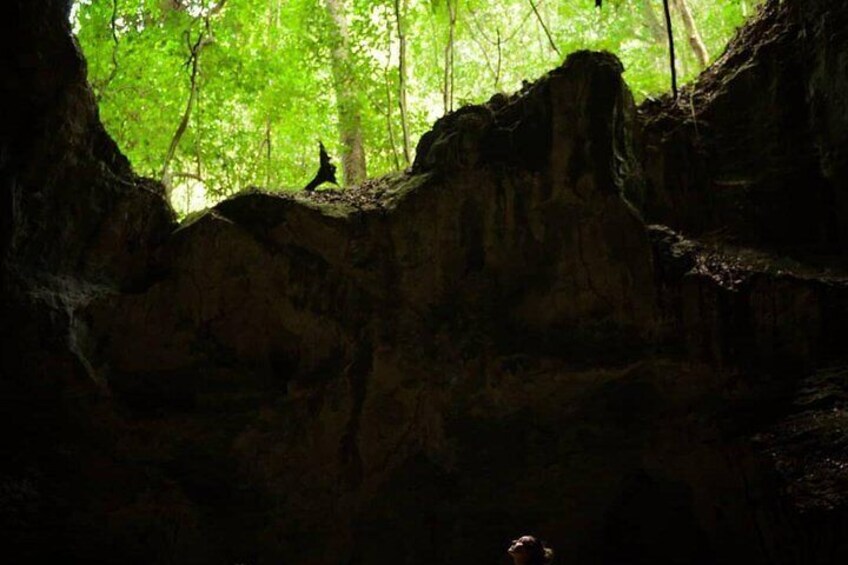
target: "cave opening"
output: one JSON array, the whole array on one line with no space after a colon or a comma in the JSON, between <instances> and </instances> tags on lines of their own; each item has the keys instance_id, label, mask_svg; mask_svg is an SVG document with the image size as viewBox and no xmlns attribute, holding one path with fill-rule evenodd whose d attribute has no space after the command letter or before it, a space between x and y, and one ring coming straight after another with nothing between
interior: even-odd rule
<instances>
[{"instance_id":1,"label":"cave opening","mask_svg":"<svg viewBox=\"0 0 848 565\"><path fill-rule=\"evenodd\" d=\"M623 60L627 82L639 101L668 91L669 77L666 28L661 2L646 0L611 0L599 8L592 3L513 0L486 2L448 0L444 2L354 2L343 0L280 2L276 0L230 3L221 0L117 1L75 0L69 18L88 61L89 81L99 102L101 120L139 174L163 181L173 207L182 215L210 205L249 186L285 191L304 187L317 167L316 140L322 140L339 163L339 181L344 187L411 166L418 139L438 118L467 104L480 104L499 92L513 93L562 63L567 54L581 49L610 50ZM760 0L674 0L670 2L673 28L676 32L676 66L681 82L690 81L721 53L738 26L757 9Z\"/></svg>"}]
</instances>

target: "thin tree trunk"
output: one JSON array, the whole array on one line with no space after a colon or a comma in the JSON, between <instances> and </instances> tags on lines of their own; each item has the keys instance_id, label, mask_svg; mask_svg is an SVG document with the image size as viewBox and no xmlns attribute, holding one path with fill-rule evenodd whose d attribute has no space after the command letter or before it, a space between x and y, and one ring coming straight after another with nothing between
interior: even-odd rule
<instances>
[{"instance_id":1,"label":"thin tree trunk","mask_svg":"<svg viewBox=\"0 0 848 565\"><path fill-rule=\"evenodd\" d=\"M278 23L280 6L279 1L275 2L269 2L268 5L266 33L264 39L264 46L266 50L273 53L276 49L276 43L275 39L278 31ZM271 187L272 167L272 117L266 109L264 139L265 151L265 187Z\"/></svg>"},{"instance_id":2,"label":"thin tree trunk","mask_svg":"<svg viewBox=\"0 0 848 565\"><path fill-rule=\"evenodd\" d=\"M398 105L400 113L401 123L404 160L408 166L412 162L407 107L407 93L406 40L405 31L403 25L403 17L400 0L394 0L394 8L399 44L399 55L398 68L399 72L398 95ZM406 8L406 1L404 1L403 6L404 12Z\"/></svg>"},{"instance_id":3,"label":"thin tree trunk","mask_svg":"<svg viewBox=\"0 0 848 565\"><path fill-rule=\"evenodd\" d=\"M678 97L677 83L676 76L676 64L674 44L673 30L670 12L669 1L671 0L663 0L664 10L668 40L670 64L671 81L673 94L675 101Z\"/></svg>"},{"instance_id":4,"label":"thin tree trunk","mask_svg":"<svg viewBox=\"0 0 848 565\"><path fill-rule=\"evenodd\" d=\"M118 4L118 0L112 0L112 10L110 18L110 24L112 44L111 57L111 68L109 74L101 81L90 79L97 103L101 102L107 89L111 83L116 77L119 71L119 66L117 58L119 43L117 32Z\"/></svg>"},{"instance_id":5,"label":"thin tree trunk","mask_svg":"<svg viewBox=\"0 0 848 565\"><path fill-rule=\"evenodd\" d=\"M665 43L666 39L666 30L664 25L654 9L653 4L653 0L642 0L641 4L644 21L646 26L649 30L656 43Z\"/></svg>"},{"instance_id":6,"label":"thin tree trunk","mask_svg":"<svg viewBox=\"0 0 848 565\"><path fill-rule=\"evenodd\" d=\"M444 67L443 102L444 110L445 114L453 110L454 92L454 54L455 30L457 17L456 0L446 0L449 18L449 33L444 55Z\"/></svg>"},{"instance_id":7,"label":"thin tree trunk","mask_svg":"<svg viewBox=\"0 0 848 565\"><path fill-rule=\"evenodd\" d=\"M389 143L391 149L395 170L400 170L400 159L397 149L396 140L393 123L392 106L393 102L392 97L392 89L390 72L391 60L392 30L391 19L387 19L386 23L387 39L387 53L386 64L384 68L384 78L386 97L385 116L386 114L386 124Z\"/></svg>"},{"instance_id":8,"label":"thin tree trunk","mask_svg":"<svg viewBox=\"0 0 848 565\"><path fill-rule=\"evenodd\" d=\"M556 52L559 57L563 57L560 51L556 45L548 28L537 8L536 3L532 0L528 0L533 11L539 23L544 31L548 41L552 49Z\"/></svg>"},{"instance_id":9,"label":"thin tree trunk","mask_svg":"<svg viewBox=\"0 0 848 565\"><path fill-rule=\"evenodd\" d=\"M400 156L398 152L393 123L391 85L390 75L387 68L384 73L386 96L386 120L387 132L395 168L396 170L400 170Z\"/></svg>"},{"instance_id":10,"label":"thin tree trunk","mask_svg":"<svg viewBox=\"0 0 848 565\"><path fill-rule=\"evenodd\" d=\"M689 44L699 63L701 68L705 68L709 62L709 56L698 29L689 6L686 0L673 0L676 9L679 11L686 31Z\"/></svg>"},{"instance_id":11,"label":"thin tree trunk","mask_svg":"<svg viewBox=\"0 0 848 565\"><path fill-rule=\"evenodd\" d=\"M470 37L478 47L483 57L487 67L494 78L494 83L495 89L498 89L499 73L488 54L486 47L481 40L488 40L485 35L477 19L476 15L472 9L469 7L467 8L472 17L470 20L472 24L469 28L471 30ZM481 37L479 38L474 32L475 27L477 30ZM498 40L500 35L499 28L498 31ZM500 46L498 41L498 52Z\"/></svg>"},{"instance_id":12,"label":"thin tree trunk","mask_svg":"<svg viewBox=\"0 0 848 565\"><path fill-rule=\"evenodd\" d=\"M195 180L201 183L201 188L205 193L207 189L206 184L202 177L203 172L201 144L201 136L202 130L200 121L202 117L203 100L202 95L202 91L198 91L196 99L195 124L197 131L195 143ZM193 183L186 183L186 213L190 212L191 202L193 197L194 187Z\"/></svg>"},{"instance_id":13,"label":"thin tree trunk","mask_svg":"<svg viewBox=\"0 0 848 565\"><path fill-rule=\"evenodd\" d=\"M168 150L165 157L160 177L162 183L165 187L167 196L169 200L173 189L170 177L170 167L176 152L178 146L188 126L197 94L197 79L199 64L199 58L202 50L205 44L205 35L201 33L196 43L190 48L190 54L188 62L191 68L190 77L190 87L189 96L184 113L170 143Z\"/></svg>"},{"instance_id":14,"label":"thin tree trunk","mask_svg":"<svg viewBox=\"0 0 848 565\"><path fill-rule=\"evenodd\" d=\"M497 47L497 63L494 82L494 86L496 90L499 90L499 83L501 74L502 62L502 46L500 26L496 29Z\"/></svg>"},{"instance_id":15,"label":"thin tree trunk","mask_svg":"<svg viewBox=\"0 0 848 565\"><path fill-rule=\"evenodd\" d=\"M271 182L272 160L272 126L270 117L266 117L265 124L265 137L264 141L265 145L265 160L266 164L265 179L265 186L270 188Z\"/></svg>"},{"instance_id":16,"label":"thin tree trunk","mask_svg":"<svg viewBox=\"0 0 848 565\"><path fill-rule=\"evenodd\" d=\"M325 4L335 28L335 45L332 51L332 68L339 120L342 149L342 159L344 184L348 186L358 184L365 180L367 175L362 128L362 116L355 79L350 63L348 26L343 4L344 0L325 0Z\"/></svg>"}]
</instances>

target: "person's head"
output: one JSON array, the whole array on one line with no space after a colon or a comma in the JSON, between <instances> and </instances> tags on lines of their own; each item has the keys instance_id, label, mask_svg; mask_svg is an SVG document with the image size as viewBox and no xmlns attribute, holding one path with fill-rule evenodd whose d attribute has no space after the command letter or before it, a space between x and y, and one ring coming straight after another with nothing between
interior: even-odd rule
<instances>
[{"instance_id":1,"label":"person's head","mask_svg":"<svg viewBox=\"0 0 848 565\"><path fill-rule=\"evenodd\" d=\"M546 565L552 562L553 555L553 551L545 546L544 543L533 536L526 535L513 540L508 550L508 552L513 559L515 565Z\"/></svg>"}]
</instances>

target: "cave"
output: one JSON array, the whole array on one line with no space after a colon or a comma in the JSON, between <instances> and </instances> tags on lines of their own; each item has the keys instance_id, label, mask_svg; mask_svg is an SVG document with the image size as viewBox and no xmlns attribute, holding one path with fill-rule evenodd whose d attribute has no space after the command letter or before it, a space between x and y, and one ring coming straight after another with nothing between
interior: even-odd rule
<instances>
[{"instance_id":1,"label":"cave","mask_svg":"<svg viewBox=\"0 0 848 565\"><path fill-rule=\"evenodd\" d=\"M413 167L345 191L282 195L251 189L179 223L158 182L137 176L101 124L82 56L69 30L66 0L3 2L3 113L0 128L0 199L2 203L2 450L0 515L9 563L508 563L508 541L530 530L556 550L556 563L655 564L828 564L848 562L848 7L840 0L769 0L710 68L680 93L635 104L614 54L579 51L520 92L453 111L420 139Z\"/></svg>"}]
</instances>

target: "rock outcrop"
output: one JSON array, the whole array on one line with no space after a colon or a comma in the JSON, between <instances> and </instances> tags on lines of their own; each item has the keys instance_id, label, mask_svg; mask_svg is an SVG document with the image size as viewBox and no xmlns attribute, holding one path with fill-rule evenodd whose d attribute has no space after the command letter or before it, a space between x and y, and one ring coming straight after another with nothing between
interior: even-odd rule
<instances>
[{"instance_id":1,"label":"rock outcrop","mask_svg":"<svg viewBox=\"0 0 848 565\"><path fill-rule=\"evenodd\" d=\"M497 563L512 535L534 529L572 563L835 563L848 557L845 337L848 326L848 272L844 269L841 201L848 164L845 133L845 6L771 1L689 96L635 107L612 54L581 52L513 97L500 95L442 118L421 140L413 168L345 192L285 195L249 190L177 226L159 185L135 176L99 123L80 57L67 30L65 2L14 2L1 9L21 25L5 37L4 88L14 110L4 125L0 155L2 199L9 212L3 230L2 422L7 434L0 471L0 518L20 559L136 563ZM751 85L768 84L766 97Z\"/></svg>"},{"instance_id":2,"label":"rock outcrop","mask_svg":"<svg viewBox=\"0 0 848 565\"><path fill-rule=\"evenodd\" d=\"M665 99L645 104L641 110L639 143L647 182L629 195L650 220L699 236L719 230L740 241L802 254L843 253L848 247L848 174L845 153L848 142L848 112L844 95L848 86L848 15L839 3L817 2L766 2L760 17L742 29L719 60L683 91L677 104Z\"/></svg>"}]
</instances>

